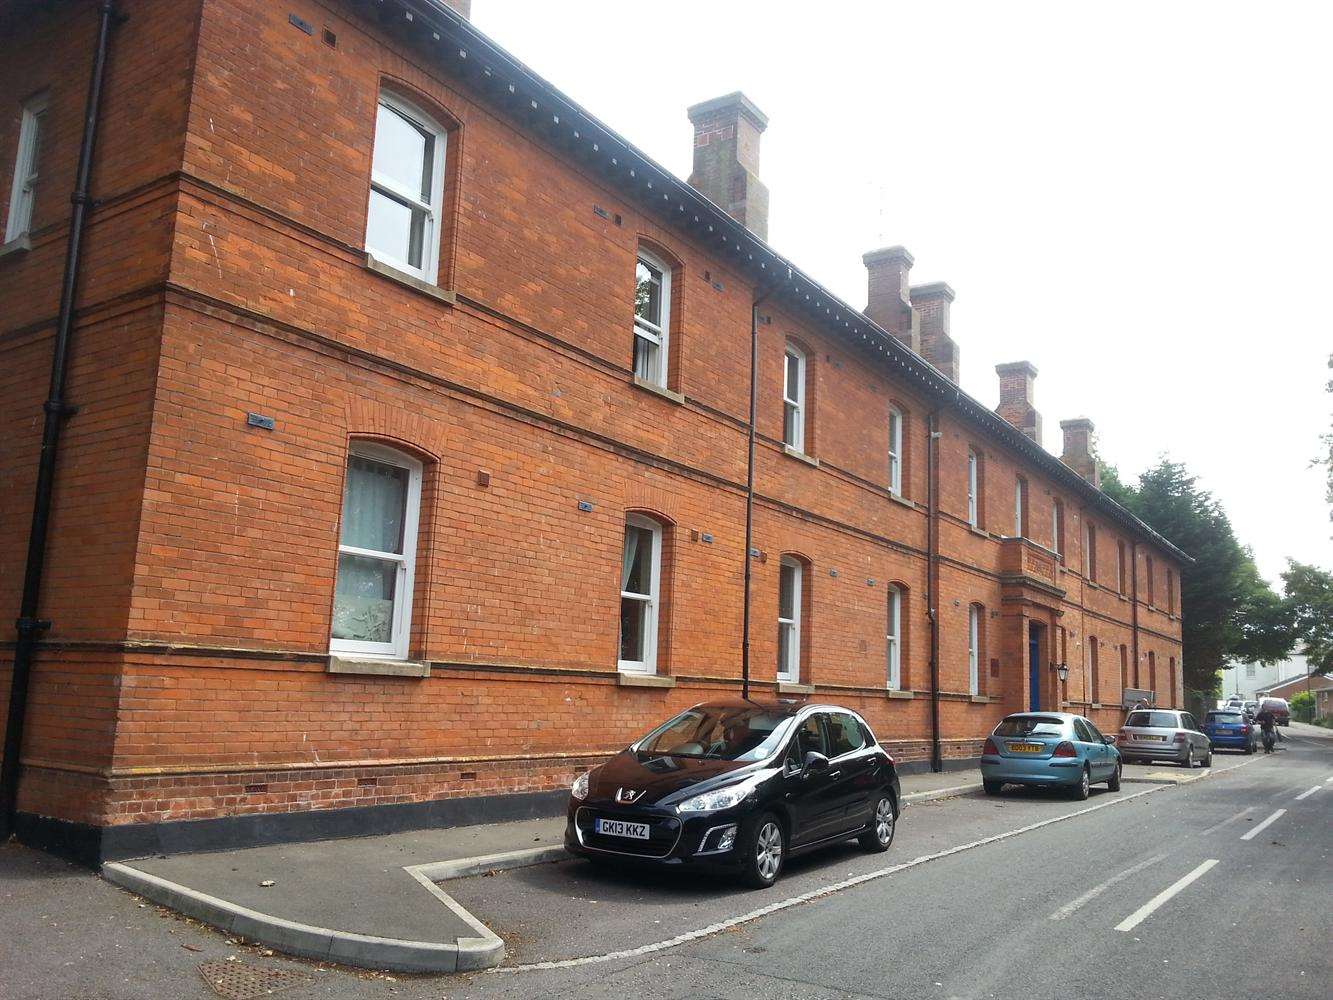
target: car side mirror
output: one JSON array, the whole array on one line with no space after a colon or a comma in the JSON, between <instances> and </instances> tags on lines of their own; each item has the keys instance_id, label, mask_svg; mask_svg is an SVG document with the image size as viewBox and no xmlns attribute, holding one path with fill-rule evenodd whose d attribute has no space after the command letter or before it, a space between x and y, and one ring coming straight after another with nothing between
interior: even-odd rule
<instances>
[{"instance_id":1,"label":"car side mirror","mask_svg":"<svg viewBox=\"0 0 1333 1000\"><path fill-rule=\"evenodd\" d=\"M805 756L801 773L803 778L813 773L818 773L827 770L829 763L829 759L824 755L815 751L808 751Z\"/></svg>"},{"instance_id":2,"label":"car side mirror","mask_svg":"<svg viewBox=\"0 0 1333 1000\"><path fill-rule=\"evenodd\" d=\"M1114 735L1108 735L1103 737L1103 741L1106 745L1110 746L1114 746L1117 741L1117 737Z\"/></svg>"}]
</instances>

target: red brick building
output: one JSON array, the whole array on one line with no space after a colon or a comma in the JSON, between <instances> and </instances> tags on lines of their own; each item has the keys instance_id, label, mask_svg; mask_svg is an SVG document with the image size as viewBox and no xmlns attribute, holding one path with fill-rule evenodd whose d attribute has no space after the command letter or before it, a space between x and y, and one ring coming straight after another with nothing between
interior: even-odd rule
<instances>
[{"instance_id":1,"label":"red brick building","mask_svg":"<svg viewBox=\"0 0 1333 1000\"><path fill-rule=\"evenodd\" d=\"M435 0L117 0L98 119L61 438L40 602L43 630L31 669L18 786L19 832L88 857L459 820L545 808L572 777L676 708L740 690L752 316L757 357L750 649L752 692L837 700L858 709L909 767L975 759L984 734L1008 711L1067 705L1113 730L1125 687L1181 703L1179 553L1098 490L1088 421L1065 421L1063 461L1042 450L1030 364L1002 366L998 414L960 391L948 285L910 286L904 249L867 253L868 307L843 303L764 243L768 194L758 176L763 114L739 94L698 106L691 185L665 172ZM98 4L90 0L0 5L0 208L7 226L0 256L0 610L12 621L18 608ZM15 642L0 645L2 685Z\"/></svg>"}]
</instances>

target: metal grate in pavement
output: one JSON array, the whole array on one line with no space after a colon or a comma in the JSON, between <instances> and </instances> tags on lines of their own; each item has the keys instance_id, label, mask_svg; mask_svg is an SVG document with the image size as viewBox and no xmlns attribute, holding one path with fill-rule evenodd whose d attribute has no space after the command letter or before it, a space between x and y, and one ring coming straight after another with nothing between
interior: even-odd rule
<instances>
[{"instance_id":1,"label":"metal grate in pavement","mask_svg":"<svg viewBox=\"0 0 1333 1000\"><path fill-rule=\"evenodd\" d=\"M299 971L267 968L245 964L239 961L210 961L201 963L198 968L203 979L223 1000L253 1000L273 994L281 990L314 982L312 975Z\"/></svg>"}]
</instances>

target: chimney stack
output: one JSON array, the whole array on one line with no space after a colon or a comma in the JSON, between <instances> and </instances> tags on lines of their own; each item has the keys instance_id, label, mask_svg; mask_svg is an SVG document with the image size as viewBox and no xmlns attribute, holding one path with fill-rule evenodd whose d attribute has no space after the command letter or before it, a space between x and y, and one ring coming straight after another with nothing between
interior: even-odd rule
<instances>
[{"instance_id":1,"label":"chimney stack","mask_svg":"<svg viewBox=\"0 0 1333 1000\"><path fill-rule=\"evenodd\" d=\"M912 307L909 291L909 272L915 260L903 246L893 246L872 251L862 255L868 274L868 302L864 314L917 354L921 351L919 317Z\"/></svg>"},{"instance_id":2,"label":"chimney stack","mask_svg":"<svg viewBox=\"0 0 1333 1000\"><path fill-rule=\"evenodd\" d=\"M1059 422L1063 435L1063 448L1061 459L1064 463L1093 485L1100 489L1100 471L1098 463L1092 452L1093 422L1087 418L1076 418Z\"/></svg>"},{"instance_id":3,"label":"chimney stack","mask_svg":"<svg viewBox=\"0 0 1333 1000\"><path fill-rule=\"evenodd\" d=\"M686 112L695 129L692 173L687 182L762 240L767 241L769 192L759 178L760 138L768 123L767 117L742 93L736 92L691 106Z\"/></svg>"},{"instance_id":4,"label":"chimney stack","mask_svg":"<svg viewBox=\"0 0 1333 1000\"><path fill-rule=\"evenodd\" d=\"M1025 360L997 365L995 370L1000 380L1000 400L997 409L998 414L1039 445L1042 443L1041 418L1034 405L1034 393L1033 384L1038 372L1035 366Z\"/></svg>"},{"instance_id":5,"label":"chimney stack","mask_svg":"<svg viewBox=\"0 0 1333 1000\"><path fill-rule=\"evenodd\" d=\"M470 20L472 0L444 0L445 4L457 12L464 18Z\"/></svg>"},{"instance_id":6,"label":"chimney stack","mask_svg":"<svg viewBox=\"0 0 1333 1000\"><path fill-rule=\"evenodd\" d=\"M956 294L945 282L910 287L910 300L920 317L920 339L922 356L956 383L959 381L960 361L958 344L950 337L950 306Z\"/></svg>"}]
</instances>

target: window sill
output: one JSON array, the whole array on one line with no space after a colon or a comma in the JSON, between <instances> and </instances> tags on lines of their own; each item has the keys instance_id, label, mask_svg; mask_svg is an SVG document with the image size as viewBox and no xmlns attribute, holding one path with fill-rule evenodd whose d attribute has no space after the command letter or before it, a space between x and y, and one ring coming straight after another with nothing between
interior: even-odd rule
<instances>
[{"instance_id":1,"label":"window sill","mask_svg":"<svg viewBox=\"0 0 1333 1000\"><path fill-rule=\"evenodd\" d=\"M984 695L969 695L970 702L974 704L988 704L998 700Z\"/></svg>"},{"instance_id":2,"label":"window sill","mask_svg":"<svg viewBox=\"0 0 1333 1000\"><path fill-rule=\"evenodd\" d=\"M915 698L914 692L909 690L887 689L887 697L890 699L897 699L910 700Z\"/></svg>"},{"instance_id":3,"label":"window sill","mask_svg":"<svg viewBox=\"0 0 1333 1000\"><path fill-rule=\"evenodd\" d=\"M457 301L455 291L444 289L374 258L368 251L365 256L365 268L388 279L450 306L455 306Z\"/></svg>"},{"instance_id":4,"label":"window sill","mask_svg":"<svg viewBox=\"0 0 1333 1000\"><path fill-rule=\"evenodd\" d=\"M674 677L654 674L634 673L623 671L618 671L618 685L622 687L632 687L670 689L676 687L676 681Z\"/></svg>"},{"instance_id":5,"label":"window sill","mask_svg":"<svg viewBox=\"0 0 1333 1000\"><path fill-rule=\"evenodd\" d=\"M684 394L673 391L636 375L632 378L634 386L640 389L658 396L666 400L679 405L685 402Z\"/></svg>"},{"instance_id":6,"label":"window sill","mask_svg":"<svg viewBox=\"0 0 1333 1000\"><path fill-rule=\"evenodd\" d=\"M904 497L900 494L894 493L891 490L888 495L890 500L911 509L916 510L916 504L911 500Z\"/></svg>"},{"instance_id":7,"label":"window sill","mask_svg":"<svg viewBox=\"0 0 1333 1000\"><path fill-rule=\"evenodd\" d=\"M983 538L989 538L990 536L987 531L974 525L968 524L968 530L973 534Z\"/></svg>"},{"instance_id":8,"label":"window sill","mask_svg":"<svg viewBox=\"0 0 1333 1000\"><path fill-rule=\"evenodd\" d=\"M326 672L334 674L387 676L425 678L430 676L430 662L373 658L361 658L336 654L330 654Z\"/></svg>"},{"instance_id":9,"label":"window sill","mask_svg":"<svg viewBox=\"0 0 1333 1000\"><path fill-rule=\"evenodd\" d=\"M29 233L22 233L11 240L0 245L0 258L19 253L27 252L31 250L31 242Z\"/></svg>"},{"instance_id":10,"label":"window sill","mask_svg":"<svg viewBox=\"0 0 1333 1000\"><path fill-rule=\"evenodd\" d=\"M1103 707L1103 704L1099 702L1093 702L1089 704L1089 709L1099 709Z\"/></svg>"},{"instance_id":11,"label":"window sill","mask_svg":"<svg viewBox=\"0 0 1333 1000\"><path fill-rule=\"evenodd\" d=\"M819 468L819 463L818 459L811 457L804 452L784 443L783 450L785 455L802 462L815 468Z\"/></svg>"},{"instance_id":12,"label":"window sill","mask_svg":"<svg viewBox=\"0 0 1333 1000\"><path fill-rule=\"evenodd\" d=\"M815 693L815 686L812 684L808 684L786 681L777 681L777 693L782 694L801 694L808 695Z\"/></svg>"}]
</instances>

